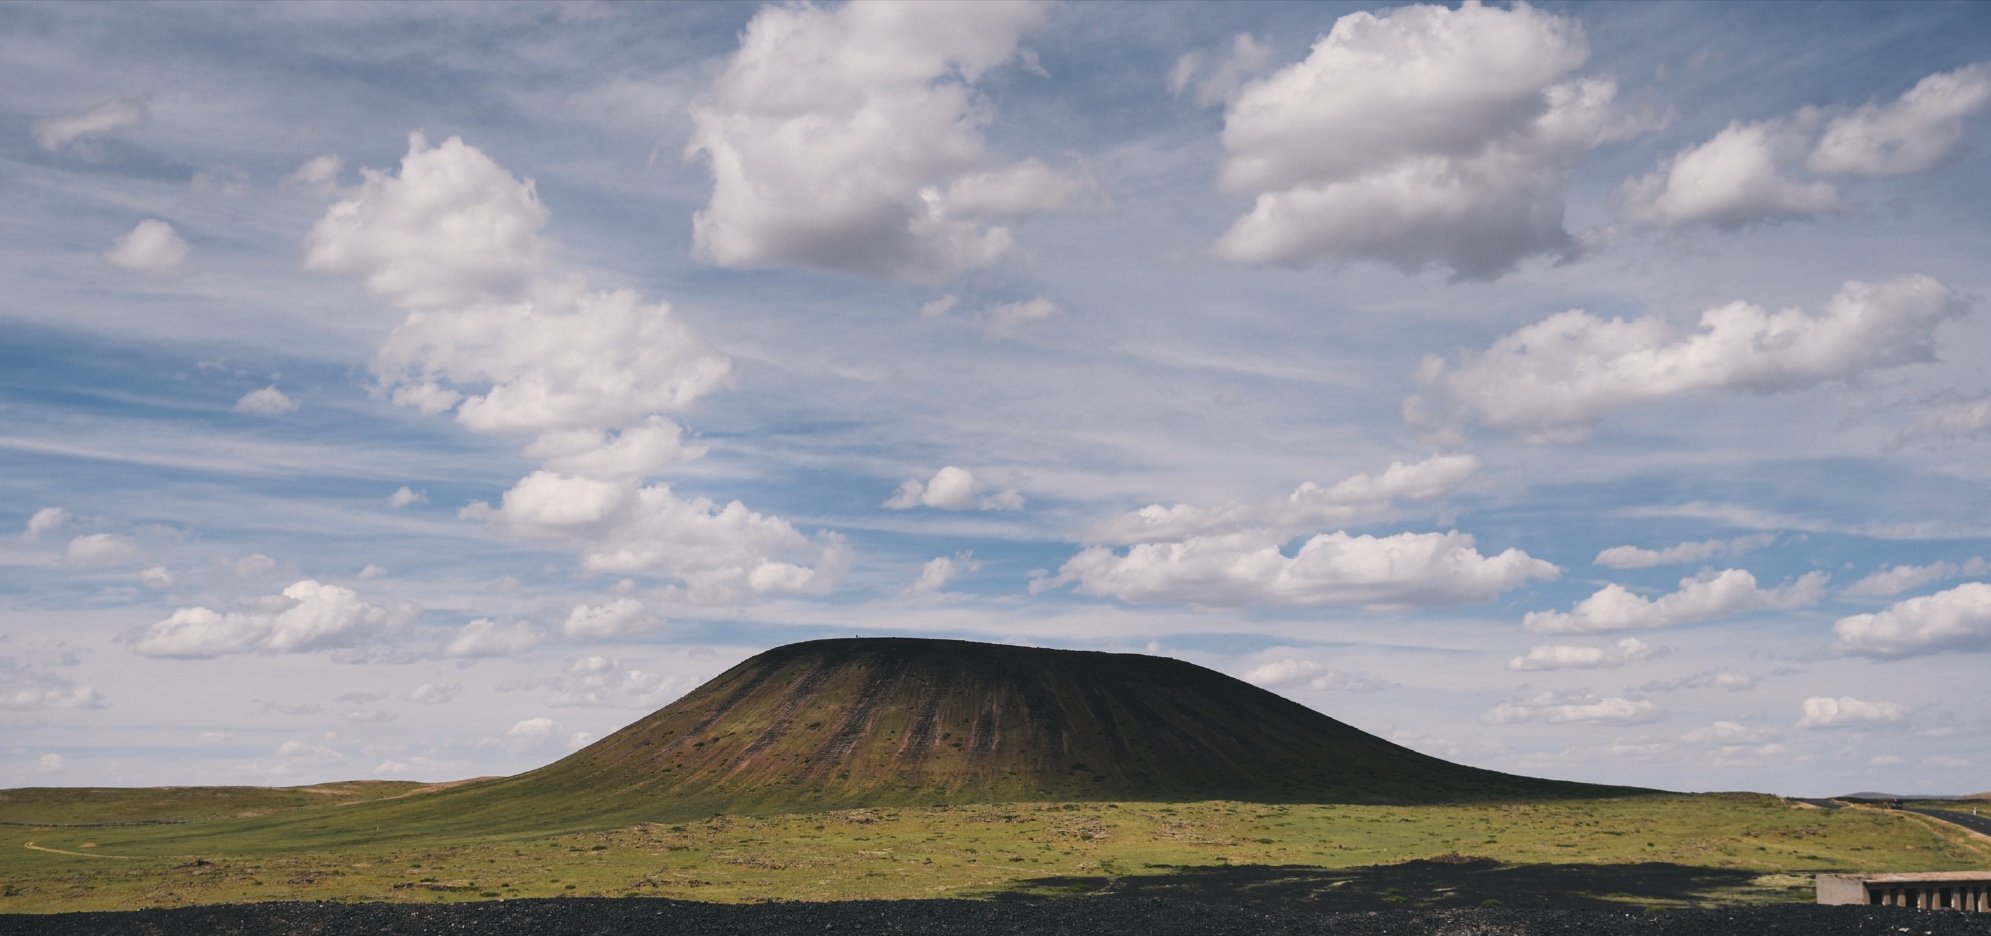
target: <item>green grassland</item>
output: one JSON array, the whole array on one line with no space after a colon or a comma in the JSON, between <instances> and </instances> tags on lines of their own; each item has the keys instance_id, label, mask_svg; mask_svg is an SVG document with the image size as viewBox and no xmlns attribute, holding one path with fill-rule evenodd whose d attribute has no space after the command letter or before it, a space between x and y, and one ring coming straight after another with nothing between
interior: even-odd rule
<instances>
[{"instance_id":1,"label":"green grassland","mask_svg":"<svg viewBox=\"0 0 1991 936\"><path fill-rule=\"evenodd\" d=\"M372 900L423 902L525 897L646 895L713 901L806 900L1068 894L1257 868L1263 880L1303 881L1326 892L1350 882L1356 869L1421 860L1544 869L1564 887L1591 886L1604 898L1649 905L1810 900L1809 874L1835 870L1892 871L1991 868L1991 844L1939 823L1876 808L1816 809L1761 795L1643 795L1579 800L1431 805L1270 805L1221 801L1036 803L880 808L757 816L736 815L566 833L367 828L385 798L415 801L437 796L411 784L333 785L334 792L261 791L260 797L237 788L111 791L13 790L0 806L0 913L132 908L263 900ZM1690 888L1640 888L1668 870L1721 869ZM160 798L177 801L171 823L129 824L133 815L161 815ZM1582 868L1616 868L1610 884L1583 884ZM1380 901L1413 900L1391 889Z\"/></svg>"},{"instance_id":2,"label":"green grassland","mask_svg":"<svg viewBox=\"0 0 1991 936\"><path fill-rule=\"evenodd\" d=\"M51 787L0 790L0 825L38 824L49 825L163 824L232 818L254 818L316 805L332 805L400 797L418 791L433 789L435 785L405 781L349 781L283 788L246 786L127 788Z\"/></svg>"}]
</instances>

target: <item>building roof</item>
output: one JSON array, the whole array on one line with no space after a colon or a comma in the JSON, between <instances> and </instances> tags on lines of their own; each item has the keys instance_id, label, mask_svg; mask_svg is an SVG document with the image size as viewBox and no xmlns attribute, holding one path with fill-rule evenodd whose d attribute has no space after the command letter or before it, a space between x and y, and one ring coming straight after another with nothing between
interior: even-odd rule
<instances>
[{"instance_id":1,"label":"building roof","mask_svg":"<svg viewBox=\"0 0 1991 936\"><path fill-rule=\"evenodd\" d=\"M1856 880L1866 883L1908 883L1991 882L1991 870L1972 870L1966 871L1821 875L1819 877L1834 877Z\"/></svg>"}]
</instances>

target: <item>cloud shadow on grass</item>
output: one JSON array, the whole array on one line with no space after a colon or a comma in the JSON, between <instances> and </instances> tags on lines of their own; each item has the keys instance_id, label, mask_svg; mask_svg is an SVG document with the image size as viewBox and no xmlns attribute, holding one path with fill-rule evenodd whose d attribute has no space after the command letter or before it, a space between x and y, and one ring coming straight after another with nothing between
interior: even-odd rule
<instances>
[{"instance_id":1,"label":"cloud shadow on grass","mask_svg":"<svg viewBox=\"0 0 1991 936\"><path fill-rule=\"evenodd\" d=\"M1385 865L1338 869L1287 865L1149 866L1149 874L1045 877L1016 882L1007 890L991 895L1001 900L1036 901L1083 895L1166 897L1238 904L1309 904L1325 910L1375 910L1396 906L1419 909L1477 907L1492 899L1509 908L1622 909L1637 905L1694 905L1724 899L1726 892L1748 886L1757 875L1749 871L1657 862L1621 864L1506 864L1484 857L1453 856Z\"/></svg>"}]
</instances>

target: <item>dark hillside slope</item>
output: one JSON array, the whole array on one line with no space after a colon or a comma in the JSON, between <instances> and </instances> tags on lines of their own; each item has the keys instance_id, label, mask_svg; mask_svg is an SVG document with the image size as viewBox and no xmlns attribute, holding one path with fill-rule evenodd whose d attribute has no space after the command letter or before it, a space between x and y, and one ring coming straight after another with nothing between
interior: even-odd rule
<instances>
[{"instance_id":1,"label":"dark hillside slope","mask_svg":"<svg viewBox=\"0 0 1991 936\"><path fill-rule=\"evenodd\" d=\"M1151 656L1043 649L944 640L869 638L813 641L780 647L750 658L669 706L550 766L433 799L432 805L495 798L556 804L586 798L601 815L631 819L733 812L807 811L861 806L1041 800L1241 800L1267 802L1422 803L1615 795L1630 790L1532 779L1457 765L1389 743L1263 689L1187 662Z\"/></svg>"}]
</instances>

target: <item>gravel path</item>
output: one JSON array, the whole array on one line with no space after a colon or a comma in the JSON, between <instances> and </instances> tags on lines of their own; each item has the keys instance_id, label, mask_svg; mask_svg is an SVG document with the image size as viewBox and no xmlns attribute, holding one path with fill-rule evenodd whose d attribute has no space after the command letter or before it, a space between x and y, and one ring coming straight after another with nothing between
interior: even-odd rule
<instances>
[{"instance_id":1,"label":"gravel path","mask_svg":"<svg viewBox=\"0 0 1991 936\"><path fill-rule=\"evenodd\" d=\"M754 934L758 936L834 936L838 934L1015 934L1019 936L1097 936L1101 934L1212 936L1411 936L1436 933L1445 936L1737 936L1951 936L1991 934L1991 916L1885 908L1797 905L1642 913L1608 910L1533 910L1495 909L1328 912L1298 904L1243 906L1152 898L1095 897L1027 903L934 900L722 905L639 898L522 900L444 905L269 903L110 913L83 913L42 916L0 915L0 935L143 934L147 936L285 934L420 936L485 933L542 936L604 936L628 934Z\"/></svg>"}]
</instances>

